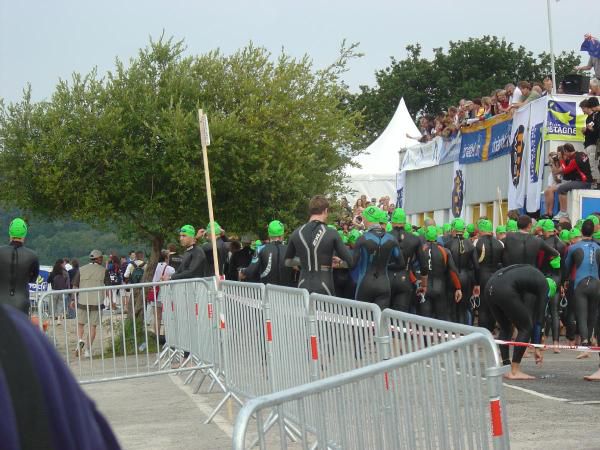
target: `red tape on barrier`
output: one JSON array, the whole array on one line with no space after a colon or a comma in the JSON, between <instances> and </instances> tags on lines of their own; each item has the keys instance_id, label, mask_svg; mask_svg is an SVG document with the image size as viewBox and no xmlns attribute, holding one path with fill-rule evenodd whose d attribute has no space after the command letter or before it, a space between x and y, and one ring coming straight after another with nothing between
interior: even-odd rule
<instances>
[{"instance_id":1,"label":"red tape on barrier","mask_svg":"<svg viewBox=\"0 0 600 450\"><path fill-rule=\"evenodd\" d=\"M272 325L270 320L267 320L266 323L266 337L268 342L272 342Z\"/></svg>"},{"instance_id":2,"label":"red tape on barrier","mask_svg":"<svg viewBox=\"0 0 600 450\"><path fill-rule=\"evenodd\" d=\"M500 399L499 398L490 400L490 414L492 429L492 437L499 437L503 435L503 428L501 410L501 406Z\"/></svg>"},{"instance_id":3,"label":"red tape on barrier","mask_svg":"<svg viewBox=\"0 0 600 450\"><path fill-rule=\"evenodd\" d=\"M386 372L384 373L385 389L388 390L389 390L389 379L388 372Z\"/></svg>"},{"instance_id":4,"label":"red tape on barrier","mask_svg":"<svg viewBox=\"0 0 600 450\"><path fill-rule=\"evenodd\" d=\"M311 345L311 355L313 360L318 360L318 354L317 337L313 335L312 335L310 339Z\"/></svg>"},{"instance_id":5,"label":"red tape on barrier","mask_svg":"<svg viewBox=\"0 0 600 450\"><path fill-rule=\"evenodd\" d=\"M213 307L212 303L210 303L207 305L208 313L208 318L211 319L212 319L213 315Z\"/></svg>"},{"instance_id":6,"label":"red tape on barrier","mask_svg":"<svg viewBox=\"0 0 600 450\"><path fill-rule=\"evenodd\" d=\"M195 312L196 318L198 318L199 310L199 306L197 302L195 305Z\"/></svg>"}]
</instances>

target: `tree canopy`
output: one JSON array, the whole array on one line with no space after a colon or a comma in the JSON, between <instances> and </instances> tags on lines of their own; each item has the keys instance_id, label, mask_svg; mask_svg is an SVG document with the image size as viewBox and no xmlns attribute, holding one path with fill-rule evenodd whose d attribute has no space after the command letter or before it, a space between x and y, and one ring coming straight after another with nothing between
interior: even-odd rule
<instances>
[{"instance_id":1,"label":"tree canopy","mask_svg":"<svg viewBox=\"0 0 600 450\"><path fill-rule=\"evenodd\" d=\"M393 57L389 66L376 72L376 86L360 86L360 92L349 101L354 110L363 112L365 116L365 128L370 141L376 138L387 126L401 98L404 97L408 109L413 116L423 113L436 114L459 102L460 98L471 99L488 95L492 90L503 87L509 82L515 83L522 80L539 81L551 73L549 53L542 53L535 57L532 52L498 37L486 36L462 41L450 41L447 51L442 48L435 48L433 58L427 59L422 56L422 47L418 44L406 46L408 54L404 59L399 60ZM557 83L579 63L580 59L574 52L563 52L555 58L556 75Z\"/></svg>"},{"instance_id":2,"label":"tree canopy","mask_svg":"<svg viewBox=\"0 0 600 450\"><path fill-rule=\"evenodd\" d=\"M305 218L307 198L317 193L332 192L342 179L343 169L358 150L361 114L340 106L348 91L341 78L349 60L356 56L355 45L342 46L339 58L328 67L317 71L308 56L296 60L283 52L275 58L265 49L251 44L228 56L216 50L199 56L186 56L184 43L163 38L153 41L126 64L117 59L115 69L100 77L96 70L84 75L75 73L69 81L61 80L49 101L33 102L27 89L21 102L0 106L0 201L5 206L29 210L48 218L72 218L98 227L112 223L126 241L151 241L154 257L169 236L173 237L184 222L203 227L208 220L197 112L200 107L208 114L212 141L209 156L216 219L229 231L258 231L275 217L292 227Z\"/></svg>"}]
</instances>

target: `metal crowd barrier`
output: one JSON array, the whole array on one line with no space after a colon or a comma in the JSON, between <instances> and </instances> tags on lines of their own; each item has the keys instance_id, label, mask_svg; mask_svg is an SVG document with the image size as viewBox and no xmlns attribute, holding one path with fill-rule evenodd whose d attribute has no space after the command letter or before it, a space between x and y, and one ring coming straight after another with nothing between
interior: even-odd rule
<instances>
[{"instance_id":1,"label":"metal crowd barrier","mask_svg":"<svg viewBox=\"0 0 600 450\"><path fill-rule=\"evenodd\" d=\"M192 347L192 341L198 341L192 331L196 318L189 313L193 306L194 299L204 303L208 302L207 285L212 281L200 279L192 279L153 283L144 283L46 292L40 295L37 306L38 311L48 311L48 320L38 322L42 331L47 323L47 335L82 384L94 383L184 371L207 370L212 368L213 362L201 355L197 359L197 365L170 369L169 364L175 356ZM161 350L159 336L147 325L159 321L159 309L154 307L147 311L147 292L159 287L158 302L162 304L163 320L167 344ZM57 320L58 314L54 307L54 298L58 295L68 298L81 306L75 308L75 319ZM95 339L90 340L90 330L95 331ZM84 336L79 335L83 327ZM116 304L118 309L111 309Z\"/></svg>"},{"instance_id":2,"label":"metal crowd barrier","mask_svg":"<svg viewBox=\"0 0 600 450\"><path fill-rule=\"evenodd\" d=\"M285 418L285 412L292 408L300 413L298 425L300 442L293 448L314 449L448 449L509 449L509 440L501 412L500 391L502 370L495 365L485 365L483 373L475 362L475 355L482 351L486 354L485 360L492 361L497 350L491 337L479 331L440 344L314 382L250 400L241 410L236 420L233 437L233 448L239 450L251 447L250 440L258 441L260 448L287 448L285 421L277 420L278 433L267 431L266 423L275 411L279 418ZM485 373L487 391L471 390L474 382L482 380ZM489 409L491 422L484 423L481 419ZM316 412L318 420L311 420L311 415Z\"/></svg>"}]
</instances>

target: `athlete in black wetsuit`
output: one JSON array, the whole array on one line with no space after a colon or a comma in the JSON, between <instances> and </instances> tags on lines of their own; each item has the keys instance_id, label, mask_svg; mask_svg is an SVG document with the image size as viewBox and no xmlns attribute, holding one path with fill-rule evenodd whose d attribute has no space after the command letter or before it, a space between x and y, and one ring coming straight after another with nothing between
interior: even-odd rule
<instances>
[{"instance_id":1,"label":"athlete in black wetsuit","mask_svg":"<svg viewBox=\"0 0 600 450\"><path fill-rule=\"evenodd\" d=\"M560 320L559 312L560 294L558 290L555 295L549 299L550 321L550 325L546 327L546 337L551 328L553 343L557 346L559 342ZM565 255L566 245L557 237L553 220L547 219L542 224L542 231L543 235L542 239L551 247L558 251L562 259ZM544 252L538 253L538 266L546 278L552 278L557 285L561 285L561 270L552 266L551 258ZM558 348L553 351L559 353Z\"/></svg>"},{"instance_id":2,"label":"athlete in black wetsuit","mask_svg":"<svg viewBox=\"0 0 600 450\"><path fill-rule=\"evenodd\" d=\"M503 243L492 236L492 226L491 222L487 221L481 224L484 230L480 230L478 238L475 242L475 247L479 264L480 286L484 287L495 272L502 267L504 247ZM478 309L479 319L479 326L487 329L492 332L495 326L495 321L485 296L481 296Z\"/></svg>"},{"instance_id":3,"label":"athlete in black wetsuit","mask_svg":"<svg viewBox=\"0 0 600 450\"><path fill-rule=\"evenodd\" d=\"M284 262L289 267L300 265L301 270L298 288L305 288L311 293L319 293L329 295L335 295L332 274L333 257L335 252L338 258L350 266L352 265L352 255L345 245L337 232L326 225L329 204L326 198L322 196L316 196L311 199L309 206L310 221L294 231L289 240Z\"/></svg>"},{"instance_id":4,"label":"athlete in black wetsuit","mask_svg":"<svg viewBox=\"0 0 600 450\"><path fill-rule=\"evenodd\" d=\"M242 275L251 279L259 279L261 283L292 287L293 269L285 265L285 255L287 251L287 245L283 244L284 226L280 221L276 220L270 223L268 227L268 231L270 242L264 246L252 261L249 267L241 270Z\"/></svg>"},{"instance_id":5,"label":"athlete in black wetsuit","mask_svg":"<svg viewBox=\"0 0 600 450\"><path fill-rule=\"evenodd\" d=\"M9 227L9 233L10 241L9 245L0 247L0 303L8 304L28 314L30 305L29 296L29 283L36 283L39 273L39 261L37 255L31 250L23 246L28 229L26 224L21 218L16 218L11 223Z\"/></svg>"},{"instance_id":6,"label":"athlete in black wetsuit","mask_svg":"<svg viewBox=\"0 0 600 450\"><path fill-rule=\"evenodd\" d=\"M471 241L463 237L465 229L465 222L461 219L455 219L451 225L451 237L445 241L445 247L449 250L458 272L463 298L458 302L454 302L452 297L449 301L451 308L451 319L458 323L466 324L470 323L469 316L469 300L472 294L479 297L479 266L475 247Z\"/></svg>"},{"instance_id":7,"label":"athlete in black wetsuit","mask_svg":"<svg viewBox=\"0 0 600 450\"><path fill-rule=\"evenodd\" d=\"M459 302L462 298L461 286L456 267L453 261L452 256L444 247L437 243L437 230L435 226L428 226L425 233L426 243L418 249L422 253L419 257L420 260L425 259L425 267L428 273L428 281L426 290L425 301L418 304L418 310L419 314L427 317L433 317L442 320L449 320L450 316L450 304L448 298L448 293L447 280L450 279L454 289L454 301Z\"/></svg>"},{"instance_id":8,"label":"athlete in black wetsuit","mask_svg":"<svg viewBox=\"0 0 600 450\"><path fill-rule=\"evenodd\" d=\"M357 240L354 251L354 264L358 271L358 278L355 299L377 304L382 310L390 306L391 292L391 286L388 271L388 265L393 264L398 268L405 267L405 262L400 249L398 241L381 227L380 222L381 210L374 206L369 206L363 212L363 218L368 231Z\"/></svg>"},{"instance_id":9,"label":"athlete in black wetsuit","mask_svg":"<svg viewBox=\"0 0 600 450\"><path fill-rule=\"evenodd\" d=\"M398 311L409 312L414 302L414 296L415 290L413 282L416 278L412 270L413 263L417 260L419 255L424 256L419 250L421 243L420 239L405 229L406 221L406 215L403 209L397 208L392 215L392 229L391 234L395 237L398 242L405 261L405 267L394 268L395 266L390 267L389 273L391 286L391 302L390 307ZM420 269L421 285L426 287L427 283L427 266L426 261L424 257L422 261L418 261Z\"/></svg>"},{"instance_id":10,"label":"athlete in black wetsuit","mask_svg":"<svg viewBox=\"0 0 600 450\"><path fill-rule=\"evenodd\" d=\"M499 339L507 341L511 339L514 325L518 333L515 341L529 343L532 338L534 343L541 343L541 329L547 298L556 293L556 285L552 279L547 279L537 268L524 264L519 264L503 268L496 272L490 279L484 289L484 297L489 304L493 314L500 327ZM513 354L511 372L505 376L510 379L534 379L520 370L520 364L526 347L514 347ZM505 365L509 363L509 350L507 345L500 345L500 351ZM535 349L536 363L541 363L543 359L541 349Z\"/></svg>"},{"instance_id":11,"label":"athlete in black wetsuit","mask_svg":"<svg viewBox=\"0 0 600 450\"><path fill-rule=\"evenodd\" d=\"M529 216L524 215L519 217L517 223L519 231L515 233L508 233L505 242L505 247L503 255L503 262L505 267L516 264L528 264L534 267L538 267L538 255L540 251L544 251L549 259L553 260L552 264L556 265L560 268L560 255L558 251L550 246L545 241L530 234L529 233L532 226L532 222Z\"/></svg>"}]
</instances>

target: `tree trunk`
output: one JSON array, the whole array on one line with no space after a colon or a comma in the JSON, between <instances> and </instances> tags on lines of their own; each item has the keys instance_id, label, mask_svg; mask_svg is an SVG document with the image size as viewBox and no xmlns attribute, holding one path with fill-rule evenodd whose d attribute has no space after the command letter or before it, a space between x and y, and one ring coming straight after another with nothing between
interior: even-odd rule
<instances>
[{"instance_id":1,"label":"tree trunk","mask_svg":"<svg viewBox=\"0 0 600 450\"><path fill-rule=\"evenodd\" d=\"M152 240L152 247L151 254L149 258L147 263L147 267L144 276L144 282L151 282L154 275L155 270L159 260L161 250L163 249L164 240L164 236L154 236Z\"/></svg>"}]
</instances>

